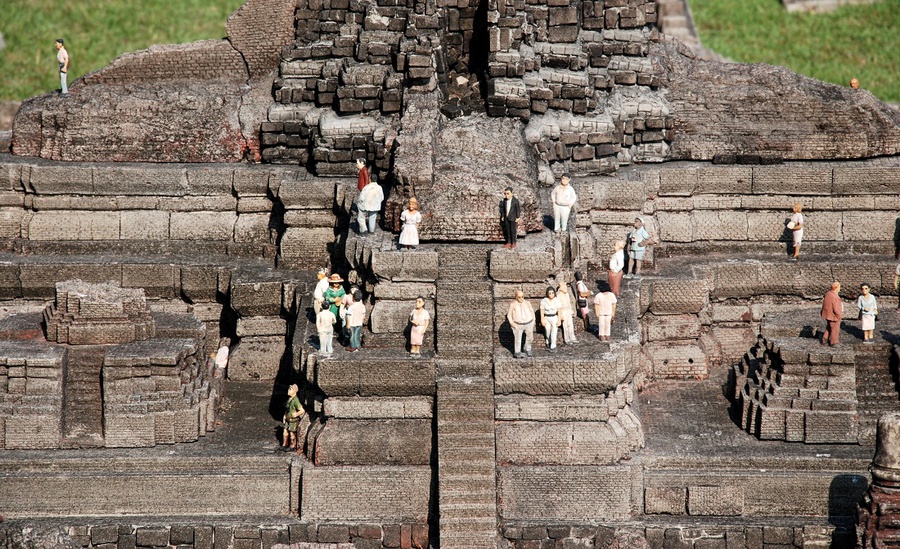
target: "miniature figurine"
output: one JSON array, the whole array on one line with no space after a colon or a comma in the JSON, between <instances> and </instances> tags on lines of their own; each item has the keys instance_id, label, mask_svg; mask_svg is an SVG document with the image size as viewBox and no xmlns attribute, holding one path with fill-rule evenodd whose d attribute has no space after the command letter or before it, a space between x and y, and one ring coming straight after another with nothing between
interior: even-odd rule
<instances>
[{"instance_id":1,"label":"miniature figurine","mask_svg":"<svg viewBox=\"0 0 900 549\"><path fill-rule=\"evenodd\" d=\"M650 244L650 235L644 226L642 217L636 217L634 224L634 228L629 234L628 239L630 243L629 254L629 274L625 275L625 278L640 277L642 262L645 254L646 246Z\"/></svg>"},{"instance_id":2,"label":"miniature figurine","mask_svg":"<svg viewBox=\"0 0 900 549\"><path fill-rule=\"evenodd\" d=\"M576 192L570 184L571 179L568 173L561 175L560 185L554 188L551 194L551 199L553 206L554 228L555 233L559 233L567 230L568 219L572 208L577 200Z\"/></svg>"},{"instance_id":3,"label":"miniature figurine","mask_svg":"<svg viewBox=\"0 0 900 549\"><path fill-rule=\"evenodd\" d=\"M362 345L361 340L361 333L366 314L366 309L365 305L362 301L363 297L361 291L357 289L352 293L353 297L353 302L347 310L346 320L346 324L349 328L350 333L349 340L350 340L348 352L355 352L361 349Z\"/></svg>"},{"instance_id":4,"label":"miniature figurine","mask_svg":"<svg viewBox=\"0 0 900 549\"><path fill-rule=\"evenodd\" d=\"M318 280L313 294L314 300L314 306L313 311L316 315L321 308L321 304L323 301L325 292L329 289L328 275L326 269L320 269L317 273L317 278Z\"/></svg>"},{"instance_id":5,"label":"miniature figurine","mask_svg":"<svg viewBox=\"0 0 900 549\"><path fill-rule=\"evenodd\" d=\"M829 290L824 296L821 314L822 318L826 320L826 328L821 341L822 345L827 344L833 347L839 344L840 325L843 312L843 304L840 298L839 294L841 286L839 282L833 282Z\"/></svg>"},{"instance_id":6,"label":"miniature figurine","mask_svg":"<svg viewBox=\"0 0 900 549\"><path fill-rule=\"evenodd\" d=\"M319 349L322 356L327 358L332 356L333 350L333 342L334 326L337 320L328 303L323 302L320 311L316 317L316 325L319 341Z\"/></svg>"},{"instance_id":7,"label":"miniature figurine","mask_svg":"<svg viewBox=\"0 0 900 549\"><path fill-rule=\"evenodd\" d=\"M507 187L504 191L504 197L499 204L499 217L505 243L503 248L516 248L517 226L517 222L520 215L520 205L518 199L513 196L513 192L511 187Z\"/></svg>"},{"instance_id":8,"label":"miniature figurine","mask_svg":"<svg viewBox=\"0 0 900 549\"><path fill-rule=\"evenodd\" d=\"M856 78L852 78L850 81L850 87L853 89L858 89L860 85L860 81Z\"/></svg>"},{"instance_id":9,"label":"miniature figurine","mask_svg":"<svg viewBox=\"0 0 900 549\"><path fill-rule=\"evenodd\" d=\"M598 322L598 337L600 341L610 341L611 325L614 321L615 316L617 299L615 295L612 291L602 291L597 294L594 299L594 307Z\"/></svg>"},{"instance_id":10,"label":"miniature figurine","mask_svg":"<svg viewBox=\"0 0 900 549\"><path fill-rule=\"evenodd\" d=\"M561 304L558 312L563 331L564 340L567 345L573 345L577 343L574 331L574 319L575 309L571 294L568 291L568 285L562 282L558 284L557 297Z\"/></svg>"},{"instance_id":11,"label":"miniature figurine","mask_svg":"<svg viewBox=\"0 0 900 549\"><path fill-rule=\"evenodd\" d=\"M358 286L352 285L349 292L346 293L341 299L338 316L342 326L341 335L342 344L345 343L349 343L350 335L350 331L348 325L348 321L347 317L350 306L354 303L355 292L359 291Z\"/></svg>"},{"instance_id":12,"label":"miniature figurine","mask_svg":"<svg viewBox=\"0 0 900 549\"><path fill-rule=\"evenodd\" d=\"M608 279L610 290L616 297L620 297L621 287L621 282L624 275L625 259L624 253L625 241L621 240L617 240L614 244L614 250L609 260Z\"/></svg>"},{"instance_id":13,"label":"miniature figurine","mask_svg":"<svg viewBox=\"0 0 900 549\"><path fill-rule=\"evenodd\" d=\"M559 312L561 303L552 287L547 287L544 298L540 301L541 323L545 330L547 344L550 351L555 352L557 348L557 333L559 326Z\"/></svg>"},{"instance_id":14,"label":"miniature figurine","mask_svg":"<svg viewBox=\"0 0 900 549\"><path fill-rule=\"evenodd\" d=\"M384 201L384 194L382 188L377 182L377 177L373 175L370 181L360 191L357 201L357 211L358 228L360 235L369 232L374 233L377 219L377 214L381 209L382 202Z\"/></svg>"},{"instance_id":15,"label":"miniature figurine","mask_svg":"<svg viewBox=\"0 0 900 549\"><path fill-rule=\"evenodd\" d=\"M69 56L64 44L64 40L58 37L55 41L55 46L58 51L57 56L61 87L61 94L64 95L68 94L67 79L67 75L69 67Z\"/></svg>"},{"instance_id":16,"label":"miniature figurine","mask_svg":"<svg viewBox=\"0 0 900 549\"><path fill-rule=\"evenodd\" d=\"M878 313L876 297L870 293L870 285L867 283L863 283L860 288L862 292L857 301L857 306L859 310L859 317L861 321L861 328L863 332L863 337L864 343L873 343L876 317Z\"/></svg>"},{"instance_id":17,"label":"miniature figurine","mask_svg":"<svg viewBox=\"0 0 900 549\"><path fill-rule=\"evenodd\" d=\"M325 292L323 302L328 305L333 315L338 318L340 306L342 299L346 294L346 292L343 288L342 283L345 281L336 273L328 277L329 287Z\"/></svg>"},{"instance_id":18,"label":"miniature figurine","mask_svg":"<svg viewBox=\"0 0 900 549\"><path fill-rule=\"evenodd\" d=\"M529 302L524 299L524 292L518 289L515 293L515 300L511 303L507 313L507 318L512 329L514 340L514 358L521 358L525 356L532 357L532 346L535 323L535 317L534 310ZM523 353L522 340L523 333L525 337Z\"/></svg>"},{"instance_id":19,"label":"miniature figurine","mask_svg":"<svg viewBox=\"0 0 900 549\"><path fill-rule=\"evenodd\" d=\"M283 416L283 427L282 450L299 449L297 433L301 419L306 413L297 395L299 390L297 384L292 384L288 389L288 394L289 398L285 406L285 412Z\"/></svg>"},{"instance_id":20,"label":"miniature figurine","mask_svg":"<svg viewBox=\"0 0 900 549\"><path fill-rule=\"evenodd\" d=\"M417 226L422 220L422 215L418 210L418 203L417 199L413 197L408 200L408 208L402 212L400 218L403 225L398 241L403 250L414 249L419 245L419 238Z\"/></svg>"},{"instance_id":21,"label":"miniature figurine","mask_svg":"<svg viewBox=\"0 0 900 549\"><path fill-rule=\"evenodd\" d=\"M224 377L226 373L229 360L229 347L226 345L220 345L215 355L215 364L216 368L215 377L223 376Z\"/></svg>"},{"instance_id":22,"label":"miniature figurine","mask_svg":"<svg viewBox=\"0 0 900 549\"><path fill-rule=\"evenodd\" d=\"M593 294L584 281L584 277L582 271L575 271L575 279L573 283L573 292L576 297L577 312L583 323L584 331L589 332L591 328L591 324L588 309L588 300Z\"/></svg>"},{"instance_id":23,"label":"miniature figurine","mask_svg":"<svg viewBox=\"0 0 900 549\"><path fill-rule=\"evenodd\" d=\"M356 159L356 166L358 173L358 191L362 191L364 187L370 183L370 176L367 168L365 162L365 158L360 157Z\"/></svg>"},{"instance_id":24,"label":"miniature figurine","mask_svg":"<svg viewBox=\"0 0 900 549\"><path fill-rule=\"evenodd\" d=\"M792 231L793 252L792 259L796 259L799 257L802 240L804 232L804 219L802 213L802 204L798 202L792 206L793 213L787 225L787 228Z\"/></svg>"},{"instance_id":25,"label":"miniature figurine","mask_svg":"<svg viewBox=\"0 0 900 549\"><path fill-rule=\"evenodd\" d=\"M415 308L410 315L409 320L412 326L410 333L410 357L419 359L421 347L424 339L424 334L428 326L430 318L430 314L424 307L425 300L423 296L418 296L415 302Z\"/></svg>"}]
</instances>

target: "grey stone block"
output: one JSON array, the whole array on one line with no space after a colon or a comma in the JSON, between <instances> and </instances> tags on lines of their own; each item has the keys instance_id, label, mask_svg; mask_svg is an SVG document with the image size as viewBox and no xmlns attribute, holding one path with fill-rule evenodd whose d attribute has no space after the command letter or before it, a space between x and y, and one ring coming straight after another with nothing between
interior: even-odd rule
<instances>
[{"instance_id":1,"label":"grey stone block","mask_svg":"<svg viewBox=\"0 0 900 549\"><path fill-rule=\"evenodd\" d=\"M376 302L370 314L370 325L372 333L403 333L409 326L409 316L415 308L415 303L414 299L403 301L382 300ZM426 335L434 330L435 311L434 302L428 298L425 303L425 308L432 318L426 331Z\"/></svg>"},{"instance_id":2,"label":"grey stone block","mask_svg":"<svg viewBox=\"0 0 900 549\"><path fill-rule=\"evenodd\" d=\"M228 378L234 380L273 380L277 375L285 348L284 336L254 336L242 338L232 349L230 356L228 370Z\"/></svg>"},{"instance_id":3,"label":"grey stone block","mask_svg":"<svg viewBox=\"0 0 900 549\"><path fill-rule=\"evenodd\" d=\"M373 251L371 261L372 273L380 279L386 279L396 282L434 282L438 276L438 252L418 251L409 252L395 251Z\"/></svg>"}]
</instances>

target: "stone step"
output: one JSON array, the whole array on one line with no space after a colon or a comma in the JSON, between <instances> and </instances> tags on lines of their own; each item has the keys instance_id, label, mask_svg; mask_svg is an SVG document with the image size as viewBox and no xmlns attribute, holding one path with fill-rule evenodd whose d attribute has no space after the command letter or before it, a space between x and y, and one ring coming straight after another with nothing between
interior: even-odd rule
<instances>
[{"instance_id":1,"label":"stone step","mask_svg":"<svg viewBox=\"0 0 900 549\"><path fill-rule=\"evenodd\" d=\"M497 532L495 438L493 381L489 378L463 378L441 377L437 385L437 407L439 510L442 549L451 548L496 547ZM450 363L445 368L463 365ZM483 361L478 367L484 367Z\"/></svg>"},{"instance_id":2,"label":"stone step","mask_svg":"<svg viewBox=\"0 0 900 549\"><path fill-rule=\"evenodd\" d=\"M441 510L445 513L452 513L453 517L473 518L477 519L485 516L485 514L491 512L493 509L489 502L485 503L448 503L441 501Z\"/></svg>"},{"instance_id":3,"label":"stone step","mask_svg":"<svg viewBox=\"0 0 900 549\"><path fill-rule=\"evenodd\" d=\"M496 487L480 478L479 482L473 483L464 490L456 489L449 489L445 491L441 490L440 499L443 504L445 502L450 504L457 503L480 504L493 502L496 495ZM463 482L455 482L451 483L446 484L457 488L463 485Z\"/></svg>"}]
</instances>

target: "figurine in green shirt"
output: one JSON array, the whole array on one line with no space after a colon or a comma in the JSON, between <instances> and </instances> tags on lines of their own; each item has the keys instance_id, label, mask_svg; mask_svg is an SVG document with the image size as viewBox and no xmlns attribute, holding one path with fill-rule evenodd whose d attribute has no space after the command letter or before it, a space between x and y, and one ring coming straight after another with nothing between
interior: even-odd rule
<instances>
[{"instance_id":1,"label":"figurine in green shirt","mask_svg":"<svg viewBox=\"0 0 900 549\"><path fill-rule=\"evenodd\" d=\"M288 390L289 399L285 406L285 412L283 418L283 427L284 427L282 448L287 450L290 449L298 449L297 438L297 433L300 422L302 418L306 413L297 395L299 389L296 384L292 384Z\"/></svg>"}]
</instances>

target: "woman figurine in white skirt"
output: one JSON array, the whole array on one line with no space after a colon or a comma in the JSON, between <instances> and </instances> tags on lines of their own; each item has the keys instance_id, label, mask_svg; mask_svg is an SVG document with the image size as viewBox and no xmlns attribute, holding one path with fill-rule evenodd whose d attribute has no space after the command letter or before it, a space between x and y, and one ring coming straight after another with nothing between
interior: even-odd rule
<instances>
[{"instance_id":1,"label":"woman figurine in white skirt","mask_svg":"<svg viewBox=\"0 0 900 549\"><path fill-rule=\"evenodd\" d=\"M418 210L418 203L415 197L409 199L407 209L401 213L400 219L403 224L401 233L399 237L399 244L402 249L415 249L419 243L419 238L417 226L422 220L422 215Z\"/></svg>"},{"instance_id":2,"label":"woman figurine in white skirt","mask_svg":"<svg viewBox=\"0 0 900 549\"><path fill-rule=\"evenodd\" d=\"M860 312L861 326L863 333L863 339L865 343L872 343L874 340L875 318L878 313L877 304L875 296L870 293L870 285L867 283L863 283L860 288L862 292L857 301L857 306Z\"/></svg>"}]
</instances>

